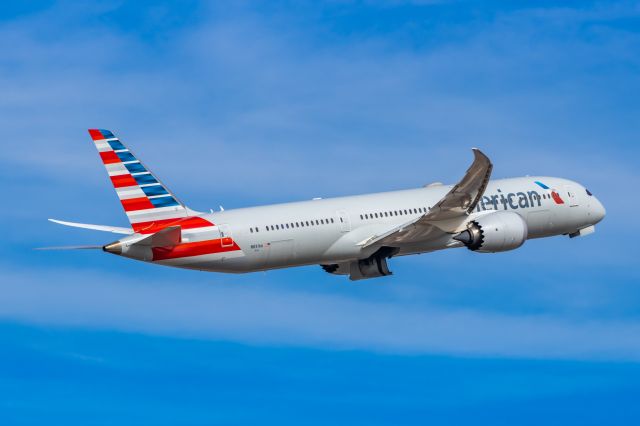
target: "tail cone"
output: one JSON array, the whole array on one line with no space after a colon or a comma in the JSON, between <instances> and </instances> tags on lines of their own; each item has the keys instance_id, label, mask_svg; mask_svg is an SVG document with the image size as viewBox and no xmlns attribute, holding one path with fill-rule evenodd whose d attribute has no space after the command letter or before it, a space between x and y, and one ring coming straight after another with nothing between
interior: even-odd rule
<instances>
[{"instance_id":1,"label":"tail cone","mask_svg":"<svg viewBox=\"0 0 640 426\"><path fill-rule=\"evenodd\" d=\"M122 255L122 244L118 241L114 242L106 245L102 247L103 251L118 255Z\"/></svg>"}]
</instances>

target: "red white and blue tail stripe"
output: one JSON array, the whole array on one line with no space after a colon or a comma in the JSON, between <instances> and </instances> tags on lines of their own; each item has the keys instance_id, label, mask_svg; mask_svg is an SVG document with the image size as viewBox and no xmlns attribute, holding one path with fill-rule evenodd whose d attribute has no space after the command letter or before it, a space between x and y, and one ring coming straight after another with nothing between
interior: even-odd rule
<instances>
[{"instance_id":1,"label":"red white and blue tail stripe","mask_svg":"<svg viewBox=\"0 0 640 426\"><path fill-rule=\"evenodd\" d=\"M160 181L125 145L108 130L96 129L88 129L122 205L135 232L143 232L152 227L154 232L164 224L172 223L179 219L189 217L189 211Z\"/></svg>"},{"instance_id":2,"label":"red white and blue tail stripe","mask_svg":"<svg viewBox=\"0 0 640 426\"><path fill-rule=\"evenodd\" d=\"M149 246L152 261L169 264L184 265L184 259L189 258L190 265L205 260L211 260L217 256L234 257L245 255L230 235L223 234L211 220L203 217L201 213L190 210L176 198L144 164L110 131L90 128L89 132L104 164L116 192L135 233L140 234L154 234L168 227L180 227L180 237L177 243L164 246ZM108 227L111 232L121 228Z\"/></svg>"}]
</instances>

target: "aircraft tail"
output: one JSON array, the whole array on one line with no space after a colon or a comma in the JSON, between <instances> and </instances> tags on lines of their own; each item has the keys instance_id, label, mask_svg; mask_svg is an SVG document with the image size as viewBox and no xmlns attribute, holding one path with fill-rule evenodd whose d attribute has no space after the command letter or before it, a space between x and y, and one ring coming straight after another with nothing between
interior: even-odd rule
<instances>
[{"instance_id":1,"label":"aircraft tail","mask_svg":"<svg viewBox=\"0 0 640 426\"><path fill-rule=\"evenodd\" d=\"M175 197L173 193L145 166L138 159L125 145L108 130L96 129L88 129L91 136L127 216L135 232L140 232L150 228L157 228L183 218L190 216L191 211Z\"/></svg>"}]
</instances>

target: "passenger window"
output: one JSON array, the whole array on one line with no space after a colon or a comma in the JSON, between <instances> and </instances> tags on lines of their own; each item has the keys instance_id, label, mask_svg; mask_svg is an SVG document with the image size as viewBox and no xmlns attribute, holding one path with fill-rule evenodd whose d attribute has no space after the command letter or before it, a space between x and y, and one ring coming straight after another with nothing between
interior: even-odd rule
<instances>
[{"instance_id":1,"label":"passenger window","mask_svg":"<svg viewBox=\"0 0 640 426\"><path fill-rule=\"evenodd\" d=\"M405 216L406 215L408 214L406 208L404 211Z\"/></svg>"},{"instance_id":2,"label":"passenger window","mask_svg":"<svg viewBox=\"0 0 640 426\"><path fill-rule=\"evenodd\" d=\"M279 230L280 228L279 229L279 225L276 224L276 229Z\"/></svg>"},{"instance_id":3,"label":"passenger window","mask_svg":"<svg viewBox=\"0 0 640 426\"><path fill-rule=\"evenodd\" d=\"M331 223L334 223L334 219L332 218L330 219Z\"/></svg>"},{"instance_id":4,"label":"passenger window","mask_svg":"<svg viewBox=\"0 0 640 426\"><path fill-rule=\"evenodd\" d=\"M316 225L319 225L319 220L315 220Z\"/></svg>"},{"instance_id":5,"label":"passenger window","mask_svg":"<svg viewBox=\"0 0 640 426\"><path fill-rule=\"evenodd\" d=\"M250 233L253 233L253 228L250 228Z\"/></svg>"},{"instance_id":6,"label":"passenger window","mask_svg":"<svg viewBox=\"0 0 640 426\"><path fill-rule=\"evenodd\" d=\"M259 227L256 227L255 230L255 232L259 232Z\"/></svg>"}]
</instances>

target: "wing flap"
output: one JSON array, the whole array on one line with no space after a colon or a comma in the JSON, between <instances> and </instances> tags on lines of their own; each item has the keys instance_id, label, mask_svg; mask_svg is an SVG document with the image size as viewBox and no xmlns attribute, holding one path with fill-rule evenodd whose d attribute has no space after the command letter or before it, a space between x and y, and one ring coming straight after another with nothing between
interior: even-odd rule
<instances>
[{"instance_id":1,"label":"wing flap","mask_svg":"<svg viewBox=\"0 0 640 426\"><path fill-rule=\"evenodd\" d=\"M406 228L410 227L415 223L423 217L419 217L406 223L402 224L398 226L394 226L387 230L378 234L373 235L364 240L363 240L356 244L357 245L365 248L373 245L387 237L394 234L403 232Z\"/></svg>"}]
</instances>

